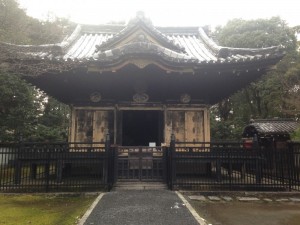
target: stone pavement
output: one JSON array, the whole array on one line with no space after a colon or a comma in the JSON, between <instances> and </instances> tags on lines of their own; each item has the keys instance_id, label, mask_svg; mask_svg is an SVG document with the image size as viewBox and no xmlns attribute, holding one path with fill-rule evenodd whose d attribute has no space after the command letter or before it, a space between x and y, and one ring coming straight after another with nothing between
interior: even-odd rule
<instances>
[{"instance_id":1,"label":"stone pavement","mask_svg":"<svg viewBox=\"0 0 300 225\"><path fill-rule=\"evenodd\" d=\"M253 197L237 196L233 197L224 195L218 196L210 195L206 196L202 195L190 195L187 197L191 200L193 200L205 202L230 202L232 201L249 202L289 202L300 203L300 197L290 197L286 196L282 197L278 196L272 197Z\"/></svg>"},{"instance_id":2,"label":"stone pavement","mask_svg":"<svg viewBox=\"0 0 300 225\"><path fill-rule=\"evenodd\" d=\"M200 215L205 219L207 224L212 225L251 225L255 224L262 225L300 225L300 194L296 192L278 192L274 193L258 192L218 192L220 193L214 192L197 192L182 192L185 197L197 210Z\"/></svg>"},{"instance_id":3,"label":"stone pavement","mask_svg":"<svg viewBox=\"0 0 300 225\"><path fill-rule=\"evenodd\" d=\"M123 191L117 191L106 193L93 209L91 213L83 224L86 225L196 225L203 224L198 217L198 222L186 206L189 207L189 203L184 201L176 193L168 190L125 190Z\"/></svg>"}]
</instances>

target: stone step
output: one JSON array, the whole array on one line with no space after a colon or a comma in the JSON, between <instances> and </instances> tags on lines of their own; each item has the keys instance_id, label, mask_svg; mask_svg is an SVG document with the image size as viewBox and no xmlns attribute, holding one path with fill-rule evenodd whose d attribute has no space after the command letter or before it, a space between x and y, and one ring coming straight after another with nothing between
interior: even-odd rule
<instances>
[{"instance_id":1,"label":"stone step","mask_svg":"<svg viewBox=\"0 0 300 225\"><path fill-rule=\"evenodd\" d=\"M112 189L116 191L121 190L165 190L167 189L167 185L165 183L161 182L117 182Z\"/></svg>"}]
</instances>

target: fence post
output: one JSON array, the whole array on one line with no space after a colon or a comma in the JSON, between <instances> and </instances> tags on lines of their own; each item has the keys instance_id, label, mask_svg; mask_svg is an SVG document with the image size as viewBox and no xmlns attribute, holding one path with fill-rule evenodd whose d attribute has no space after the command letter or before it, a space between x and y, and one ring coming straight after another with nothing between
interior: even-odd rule
<instances>
[{"instance_id":1,"label":"fence post","mask_svg":"<svg viewBox=\"0 0 300 225\"><path fill-rule=\"evenodd\" d=\"M46 184L45 191L48 192L49 192L50 176L50 170L51 154L51 150L52 150L50 145L51 144L47 143L46 148L46 159L45 170Z\"/></svg>"},{"instance_id":2,"label":"fence post","mask_svg":"<svg viewBox=\"0 0 300 225\"><path fill-rule=\"evenodd\" d=\"M170 150L169 154L170 152L169 158L170 166L169 177L170 175L169 182L169 189L173 190L174 182L176 178L176 171L175 156L176 152L175 145L175 141L176 139L174 134L172 133L171 135Z\"/></svg>"},{"instance_id":3,"label":"fence post","mask_svg":"<svg viewBox=\"0 0 300 225\"><path fill-rule=\"evenodd\" d=\"M22 168L20 159L20 155L23 149L23 145L22 136L20 136L20 138L18 146L16 149L16 155L14 168L15 166L14 171L14 184L15 184L19 185L21 182L21 172Z\"/></svg>"},{"instance_id":4,"label":"fence post","mask_svg":"<svg viewBox=\"0 0 300 225\"><path fill-rule=\"evenodd\" d=\"M287 154L288 154L287 158L288 160L287 165L288 173L289 189L290 193L292 191L293 179L293 175L295 170L294 163L294 155L293 142L290 141L286 144L288 144Z\"/></svg>"},{"instance_id":5,"label":"fence post","mask_svg":"<svg viewBox=\"0 0 300 225\"><path fill-rule=\"evenodd\" d=\"M106 177L105 181L108 187L108 191L109 190L112 188L113 182L113 166L112 164L113 160L113 156L111 148L110 140L110 136L109 132L107 132L105 142L105 164L104 162L105 167L105 171L106 171L104 175Z\"/></svg>"},{"instance_id":6,"label":"fence post","mask_svg":"<svg viewBox=\"0 0 300 225\"><path fill-rule=\"evenodd\" d=\"M228 168L229 183L229 187L231 191L232 189L232 163L231 158L232 160L233 154L234 154L232 149L231 149L227 152Z\"/></svg>"},{"instance_id":7,"label":"fence post","mask_svg":"<svg viewBox=\"0 0 300 225\"><path fill-rule=\"evenodd\" d=\"M57 150L55 152L56 165L55 169L56 175L56 182L58 183L62 183L63 173L64 161L63 159L66 153L65 153L67 150L67 144L62 144L58 146L57 145Z\"/></svg>"},{"instance_id":8,"label":"fence post","mask_svg":"<svg viewBox=\"0 0 300 225\"><path fill-rule=\"evenodd\" d=\"M256 183L259 184L261 183L261 162L262 164L261 153L259 148L259 144L257 134L254 134L253 141L253 149L256 155L255 163L256 171Z\"/></svg>"}]
</instances>

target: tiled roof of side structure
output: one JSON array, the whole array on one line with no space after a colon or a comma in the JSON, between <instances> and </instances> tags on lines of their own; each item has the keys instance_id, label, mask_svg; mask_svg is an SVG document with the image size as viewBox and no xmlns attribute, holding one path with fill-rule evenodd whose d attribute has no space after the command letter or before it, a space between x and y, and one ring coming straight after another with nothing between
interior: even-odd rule
<instances>
[{"instance_id":1,"label":"tiled roof of side structure","mask_svg":"<svg viewBox=\"0 0 300 225\"><path fill-rule=\"evenodd\" d=\"M248 128L254 127L258 134L266 134L264 135L271 134L288 134L293 132L298 128L300 127L300 123L297 122L293 120L283 120L276 119L272 120L256 120L254 121L249 125L245 128L250 127Z\"/></svg>"},{"instance_id":2,"label":"tiled roof of side structure","mask_svg":"<svg viewBox=\"0 0 300 225\"><path fill-rule=\"evenodd\" d=\"M59 44L35 46L20 46L0 43L0 47L8 47L15 50L21 57L44 58L57 60L100 61L111 61L127 52L131 54L140 53L143 51L147 54L155 54L167 60L176 62L205 63L222 63L239 62L278 57L282 55L282 51L277 47L264 48L260 49L238 48L231 48L218 46L213 40L208 37L202 28L194 27L154 27L148 20L143 17L137 17L126 25L101 25L97 26L83 25L78 25L72 34ZM160 41L161 45L141 39L125 45L114 48L114 44L122 39L126 33L130 32L136 26L144 26L154 37Z\"/></svg>"}]
</instances>

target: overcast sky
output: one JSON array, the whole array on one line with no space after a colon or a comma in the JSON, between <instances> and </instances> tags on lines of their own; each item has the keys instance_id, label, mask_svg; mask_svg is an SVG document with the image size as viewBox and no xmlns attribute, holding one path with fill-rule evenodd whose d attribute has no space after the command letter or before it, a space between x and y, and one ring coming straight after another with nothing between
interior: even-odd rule
<instances>
[{"instance_id":1,"label":"overcast sky","mask_svg":"<svg viewBox=\"0 0 300 225\"><path fill-rule=\"evenodd\" d=\"M41 19L45 19L50 14L60 17L65 17L76 23L89 24L103 24L112 21L126 21L135 16L137 11L144 11L147 17L151 19L154 25L159 26L198 26L209 25L214 26L219 25L223 25L229 20L235 18L251 19L264 18L270 18L273 16L280 16L291 26L300 25L300 1L298 0L240 0L145 0L59 0L19 0L21 7L26 9L28 15Z\"/></svg>"}]
</instances>

